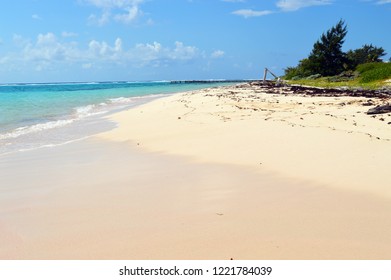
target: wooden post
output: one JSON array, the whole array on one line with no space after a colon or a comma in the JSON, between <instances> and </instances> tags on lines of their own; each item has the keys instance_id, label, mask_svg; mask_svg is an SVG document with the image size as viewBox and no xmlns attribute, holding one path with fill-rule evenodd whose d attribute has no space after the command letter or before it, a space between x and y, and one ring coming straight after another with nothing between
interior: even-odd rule
<instances>
[{"instance_id":1,"label":"wooden post","mask_svg":"<svg viewBox=\"0 0 391 280\"><path fill-rule=\"evenodd\" d=\"M263 83L266 83L267 75L268 71L275 79L277 79L279 83L280 80L278 76L277 76L273 73L267 68L265 68L264 73Z\"/></svg>"},{"instance_id":2,"label":"wooden post","mask_svg":"<svg viewBox=\"0 0 391 280\"><path fill-rule=\"evenodd\" d=\"M266 83L267 73L268 69L266 68L265 67L264 74L263 83Z\"/></svg>"}]
</instances>

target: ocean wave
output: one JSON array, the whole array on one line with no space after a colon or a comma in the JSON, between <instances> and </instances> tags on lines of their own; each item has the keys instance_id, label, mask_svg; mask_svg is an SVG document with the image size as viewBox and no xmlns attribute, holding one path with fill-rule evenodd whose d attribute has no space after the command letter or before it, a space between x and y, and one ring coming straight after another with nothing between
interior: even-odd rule
<instances>
[{"instance_id":1,"label":"ocean wave","mask_svg":"<svg viewBox=\"0 0 391 280\"><path fill-rule=\"evenodd\" d=\"M104 108L107 107L107 103L102 102L102 103L96 105L94 104L78 107L74 109L75 114L77 119L85 118L87 117L105 114L105 113L109 112Z\"/></svg>"},{"instance_id":2,"label":"ocean wave","mask_svg":"<svg viewBox=\"0 0 391 280\"><path fill-rule=\"evenodd\" d=\"M148 95L139 96L127 97L122 97L112 98L108 100L110 104L129 104L141 99L151 99L161 97L168 96L168 94L150 94Z\"/></svg>"},{"instance_id":3,"label":"ocean wave","mask_svg":"<svg viewBox=\"0 0 391 280\"><path fill-rule=\"evenodd\" d=\"M94 109L97 106L92 104L93 105L88 105L80 107L75 108L75 110L77 114L77 115L82 116L86 116L90 114Z\"/></svg>"},{"instance_id":4,"label":"ocean wave","mask_svg":"<svg viewBox=\"0 0 391 280\"><path fill-rule=\"evenodd\" d=\"M119 97L117 98L113 98L109 99L109 102L112 104L126 104L130 103L134 101L134 97Z\"/></svg>"},{"instance_id":5,"label":"ocean wave","mask_svg":"<svg viewBox=\"0 0 391 280\"><path fill-rule=\"evenodd\" d=\"M100 115L107 113L109 111L102 109L108 104L104 103L99 105L90 105L78 107L74 108L74 112L72 116L66 119L61 119L52 121L48 121L27 126L19 127L9 132L3 133L5 134L0 134L0 140L14 139L24 135L41 132L52 129L63 127L67 125L71 124L78 120L93 116Z\"/></svg>"},{"instance_id":6,"label":"ocean wave","mask_svg":"<svg viewBox=\"0 0 391 280\"><path fill-rule=\"evenodd\" d=\"M140 96L138 96L133 97L131 98L136 100L142 99L152 99L157 98L170 96L172 94L168 93L162 93L160 94L152 94Z\"/></svg>"},{"instance_id":7,"label":"ocean wave","mask_svg":"<svg viewBox=\"0 0 391 280\"><path fill-rule=\"evenodd\" d=\"M96 104L91 104L83 106L73 108L72 112L68 116L58 117L61 119L55 120L48 120L38 123L26 126L22 126L15 129L11 131L0 134L0 140L15 139L22 136L30 134L38 133L57 128L60 128L71 124L77 121L91 117L101 115L103 115L116 110L121 109L132 104L136 103L141 100L148 100L152 98L156 98L160 97L167 96L167 94L153 94L149 95L128 97L120 97L107 99L107 101Z\"/></svg>"},{"instance_id":8,"label":"ocean wave","mask_svg":"<svg viewBox=\"0 0 391 280\"><path fill-rule=\"evenodd\" d=\"M43 123L40 123L29 126L20 127L10 132L4 134L0 134L0 140L13 139L21 136L24 135L36 132L41 132L46 130L60 127L71 124L75 121L74 119L70 119L68 120L63 120L51 121Z\"/></svg>"},{"instance_id":9,"label":"ocean wave","mask_svg":"<svg viewBox=\"0 0 391 280\"><path fill-rule=\"evenodd\" d=\"M159 80L155 81L150 81L150 83L169 83L172 81L168 80Z\"/></svg>"}]
</instances>

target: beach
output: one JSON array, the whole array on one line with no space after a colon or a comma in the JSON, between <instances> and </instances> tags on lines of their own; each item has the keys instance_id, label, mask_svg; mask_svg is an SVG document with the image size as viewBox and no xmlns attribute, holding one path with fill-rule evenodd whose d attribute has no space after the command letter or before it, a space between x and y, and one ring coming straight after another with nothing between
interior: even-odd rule
<instances>
[{"instance_id":1,"label":"beach","mask_svg":"<svg viewBox=\"0 0 391 280\"><path fill-rule=\"evenodd\" d=\"M198 162L209 162L231 164L249 167L257 171L261 169L287 177L298 178L348 190L368 192L374 195L391 197L391 192L387 178L388 171L391 161L387 155L391 153L391 114L367 115L366 113L371 106L367 106L368 101L373 107L387 102L387 100L342 96L331 97L278 94L266 94L256 86L219 88L176 95L112 117L113 120L121 124L119 128L103 135L103 138L121 142L130 141L150 151L186 156Z\"/></svg>"},{"instance_id":2,"label":"beach","mask_svg":"<svg viewBox=\"0 0 391 280\"><path fill-rule=\"evenodd\" d=\"M124 110L106 117L116 128L90 136L86 139L63 145L0 155L0 259L293 259L391 259L391 197L389 169L391 165L391 114L371 115L366 114L369 108L389 102L389 99L342 96L309 96L287 92L267 93L258 85L242 85L211 88L179 93Z\"/></svg>"}]
</instances>

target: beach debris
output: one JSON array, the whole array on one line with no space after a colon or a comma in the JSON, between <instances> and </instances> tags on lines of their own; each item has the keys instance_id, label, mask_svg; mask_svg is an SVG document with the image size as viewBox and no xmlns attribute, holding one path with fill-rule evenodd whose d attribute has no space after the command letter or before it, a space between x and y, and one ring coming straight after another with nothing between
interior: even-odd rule
<instances>
[{"instance_id":1,"label":"beach debris","mask_svg":"<svg viewBox=\"0 0 391 280\"><path fill-rule=\"evenodd\" d=\"M269 73L276 79L275 86L278 86L276 87L283 85L282 80L281 82L281 78L276 75L271 71L267 68L265 68L264 71L263 84L266 84L267 80L267 74Z\"/></svg>"},{"instance_id":2,"label":"beach debris","mask_svg":"<svg viewBox=\"0 0 391 280\"><path fill-rule=\"evenodd\" d=\"M381 114L390 113L391 111L391 104L387 104L383 105L379 105L375 107L368 110L367 114L370 115Z\"/></svg>"},{"instance_id":3,"label":"beach debris","mask_svg":"<svg viewBox=\"0 0 391 280\"><path fill-rule=\"evenodd\" d=\"M375 104L370 98L368 101L362 104L362 106L371 106L375 105Z\"/></svg>"},{"instance_id":4,"label":"beach debris","mask_svg":"<svg viewBox=\"0 0 391 280\"><path fill-rule=\"evenodd\" d=\"M280 86L276 85L276 82L266 80L265 82L261 81L255 82L250 82L249 85L254 88L261 92L272 94L298 94L312 96L320 96L335 97L346 96L355 97L378 98L384 98L386 99L391 98L391 92L390 88L382 88L374 90L369 89L357 88L326 88L316 87L297 85L286 85ZM366 106L372 106L373 101L369 99ZM246 87L246 85L239 85L238 87Z\"/></svg>"}]
</instances>

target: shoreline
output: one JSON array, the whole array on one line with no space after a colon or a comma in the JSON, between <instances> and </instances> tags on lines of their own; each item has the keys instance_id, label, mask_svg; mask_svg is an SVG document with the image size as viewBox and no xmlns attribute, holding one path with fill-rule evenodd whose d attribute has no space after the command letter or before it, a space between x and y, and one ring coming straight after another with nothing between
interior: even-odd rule
<instances>
[{"instance_id":1,"label":"shoreline","mask_svg":"<svg viewBox=\"0 0 391 280\"><path fill-rule=\"evenodd\" d=\"M4 115L0 122L0 154L21 150L27 150L45 146L60 144L99 133L111 128L109 124L103 124L102 119L106 116L148 101L152 99L167 96L174 93L200 88L204 88L211 85L202 84L176 85L169 82L158 81L154 82L137 82L133 83L121 82L53 84L47 83L34 85L28 84L10 85L6 87L0 88L0 101L4 110ZM230 83L214 81L216 85ZM51 92L49 100L45 94ZM30 100L35 100L33 104Z\"/></svg>"},{"instance_id":2,"label":"shoreline","mask_svg":"<svg viewBox=\"0 0 391 280\"><path fill-rule=\"evenodd\" d=\"M380 118L364 117L356 112L363 104L355 98L338 98L287 96L264 94L251 87L246 89L232 86L181 93L159 99L108 117L118 123L117 128L81 141L66 145L0 156L0 239L5 241L0 250L0 259L257 259L389 259L391 255L391 197L388 188L389 146L390 130Z\"/></svg>"}]
</instances>

